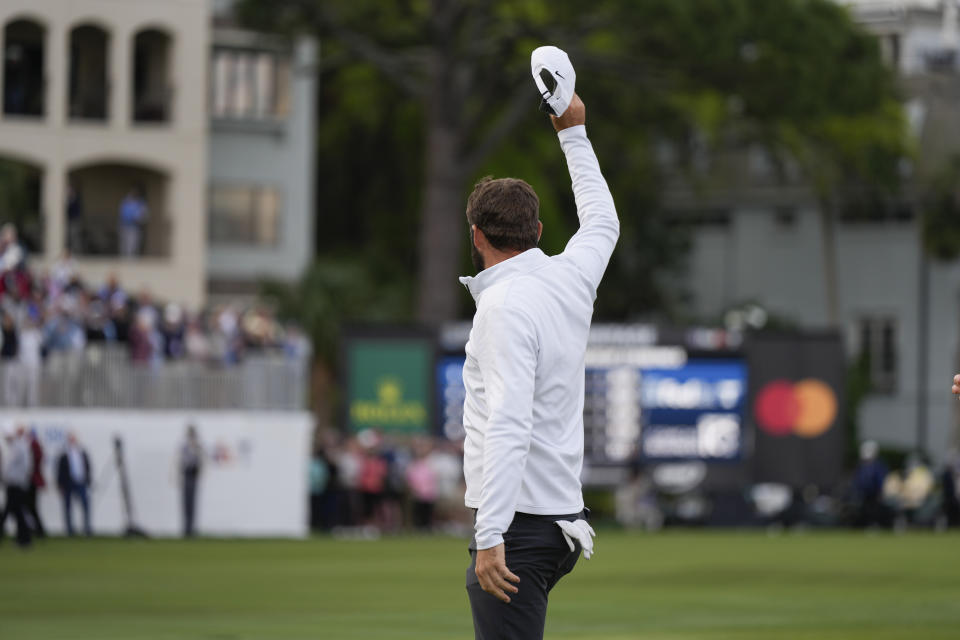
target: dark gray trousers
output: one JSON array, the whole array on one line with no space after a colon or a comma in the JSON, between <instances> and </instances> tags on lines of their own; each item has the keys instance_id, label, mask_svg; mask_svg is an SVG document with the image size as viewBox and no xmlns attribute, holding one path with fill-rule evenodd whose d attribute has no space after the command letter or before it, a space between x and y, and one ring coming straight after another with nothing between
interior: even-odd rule
<instances>
[{"instance_id":1,"label":"dark gray trousers","mask_svg":"<svg viewBox=\"0 0 960 640\"><path fill-rule=\"evenodd\" d=\"M196 499L198 480L198 474L183 473L183 509L184 537L192 537L195 532Z\"/></svg>"},{"instance_id":2,"label":"dark gray trousers","mask_svg":"<svg viewBox=\"0 0 960 640\"><path fill-rule=\"evenodd\" d=\"M518 594L509 594L512 602L504 603L482 590L475 572L476 556L475 543L470 544L471 563L466 573L466 586L471 606L476 640L543 640L548 594L560 579L572 570L580 555L579 543L572 553L555 521L562 519L572 521L586 516L582 514L543 516L517 513L504 537L506 566L520 578Z\"/></svg>"}]
</instances>

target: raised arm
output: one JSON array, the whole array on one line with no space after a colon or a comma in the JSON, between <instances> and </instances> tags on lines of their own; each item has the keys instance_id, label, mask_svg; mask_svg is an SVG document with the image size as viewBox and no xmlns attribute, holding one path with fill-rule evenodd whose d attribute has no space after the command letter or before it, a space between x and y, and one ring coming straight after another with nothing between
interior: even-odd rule
<instances>
[{"instance_id":1,"label":"raised arm","mask_svg":"<svg viewBox=\"0 0 960 640\"><path fill-rule=\"evenodd\" d=\"M579 96L575 95L569 107L560 118L551 116L566 158L573 188L580 228L567 244L563 255L574 262L595 288L599 285L619 236L619 222L611 193L602 174L595 153L585 131L585 107Z\"/></svg>"}]
</instances>

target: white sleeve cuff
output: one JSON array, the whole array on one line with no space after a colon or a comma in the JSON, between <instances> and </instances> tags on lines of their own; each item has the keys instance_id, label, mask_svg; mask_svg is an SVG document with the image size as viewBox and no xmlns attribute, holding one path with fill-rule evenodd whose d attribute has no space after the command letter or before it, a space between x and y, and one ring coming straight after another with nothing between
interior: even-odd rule
<instances>
[{"instance_id":1,"label":"white sleeve cuff","mask_svg":"<svg viewBox=\"0 0 960 640\"><path fill-rule=\"evenodd\" d=\"M476 546L477 550L483 550L498 546L504 542L502 535L497 533L491 533L487 534L477 534L476 539Z\"/></svg>"},{"instance_id":2,"label":"white sleeve cuff","mask_svg":"<svg viewBox=\"0 0 960 640\"><path fill-rule=\"evenodd\" d=\"M585 125L574 125L576 126L569 127L557 132L558 137L561 143L571 138L579 137L580 138L586 138L586 132Z\"/></svg>"}]
</instances>

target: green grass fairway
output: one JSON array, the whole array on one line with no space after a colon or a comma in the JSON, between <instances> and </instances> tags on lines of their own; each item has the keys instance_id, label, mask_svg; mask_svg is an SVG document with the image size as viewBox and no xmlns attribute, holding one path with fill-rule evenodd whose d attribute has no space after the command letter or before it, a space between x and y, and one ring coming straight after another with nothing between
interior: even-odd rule
<instances>
[{"instance_id":1,"label":"green grass fairway","mask_svg":"<svg viewBox=\"0 0 960 640\"><path fill-rule=\"evenodd\" d=\"M307 541L199 541L51 540L23 553L7 540L0 548L0 640L62 639L121 640L156 639L440 639L473 638L463 581L467 560L464 541L446 538L401 538L371 542L318 539ZM651 536L600 531L596 556L562 581L551 598L546 637L584 640L801 639L928 639L960 637L960 536L925 534L899 536L852 533L768 535L737 532L674 532Z\"/></svg>"}]
</instances>

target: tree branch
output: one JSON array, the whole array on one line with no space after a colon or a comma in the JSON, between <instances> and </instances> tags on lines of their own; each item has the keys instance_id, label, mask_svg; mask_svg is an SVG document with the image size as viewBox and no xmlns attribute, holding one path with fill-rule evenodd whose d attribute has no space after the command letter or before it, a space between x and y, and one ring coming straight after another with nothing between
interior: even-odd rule
<instances>
[{"instance_id":1,"label":"tree branch","mask_svg":"<svg viewBox=\"0 0 960 640\"><path fill-rule=\"evenodd\" d=\"M476 171L489 154L493 152L514 129L517 125L536 105L536 93L527 85L530 83L522 83L515 90L496 120L473 150L466 158L462 166L466 176Z\"/></svg>"},{"instance_id":2,"label":"tree branch","mask_svg":"<svg viewBox=\"0 0 960 640\"><path fill-rule=\"evenodd\" d=\"M322 22L329 30L332 36L341 41L349 50L376 67L392 82L398 85L402 90L415 97L421 98L426 95L426 84L410 72L407 64L408 56L390 51L382 47L366 36L344 26L327 11L321 10L320 17ZM419 59L419 53L415 53L408 59L413 60Z\"/></svg>"}]
</instances>

